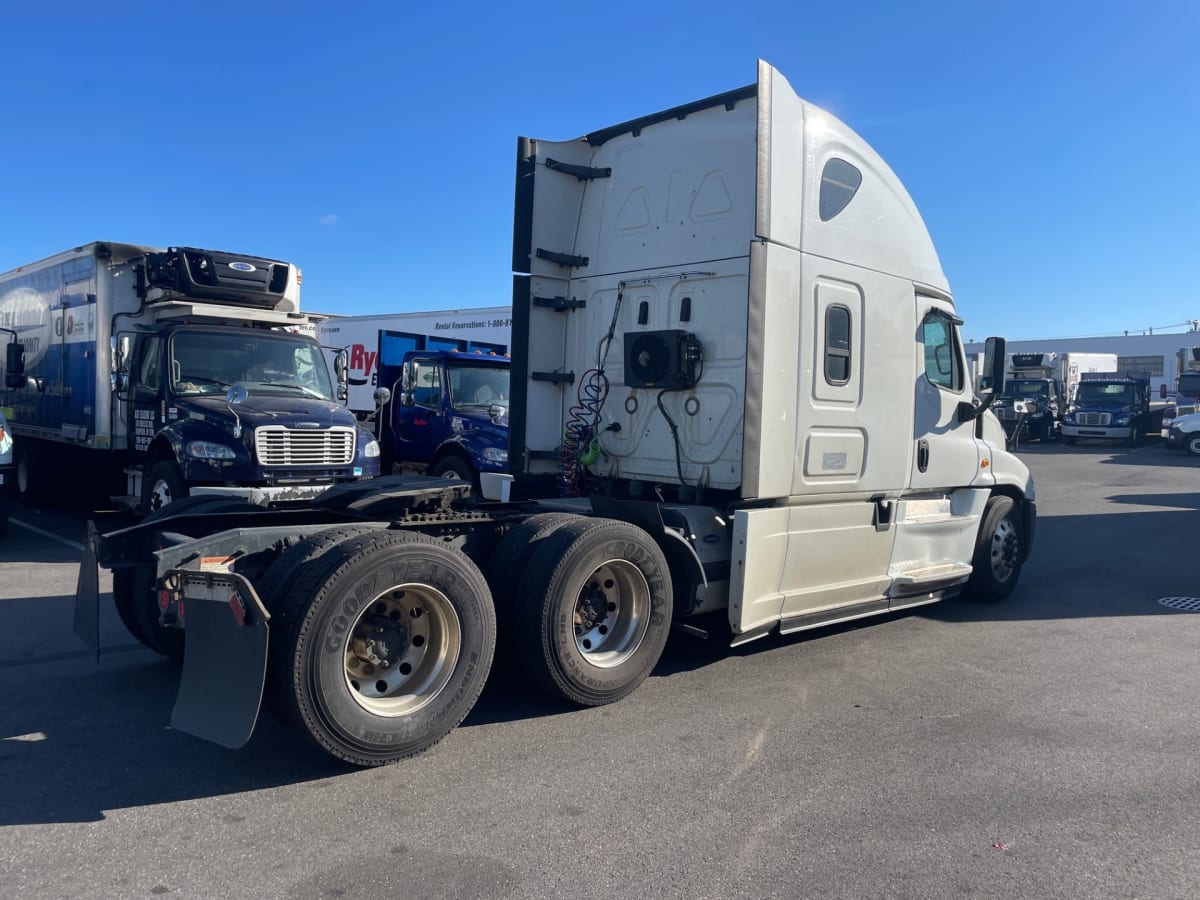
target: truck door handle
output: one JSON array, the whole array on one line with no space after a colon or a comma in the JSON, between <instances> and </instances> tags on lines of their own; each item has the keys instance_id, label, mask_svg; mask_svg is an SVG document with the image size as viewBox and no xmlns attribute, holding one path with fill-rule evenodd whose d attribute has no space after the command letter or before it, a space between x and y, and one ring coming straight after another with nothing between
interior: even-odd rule
<instances>
[{"instance_id":1,"label":"truck door handle","mask_svg":"<svg viewBox=\"0 0 1200 900\"><path fill-rule=\"evenodd\" d=\"M918 471L922 473L926 472L928 468L930 451L928 442L925 438L918 441L917 456L917 461Z\"/></svg>"}]
</instances>

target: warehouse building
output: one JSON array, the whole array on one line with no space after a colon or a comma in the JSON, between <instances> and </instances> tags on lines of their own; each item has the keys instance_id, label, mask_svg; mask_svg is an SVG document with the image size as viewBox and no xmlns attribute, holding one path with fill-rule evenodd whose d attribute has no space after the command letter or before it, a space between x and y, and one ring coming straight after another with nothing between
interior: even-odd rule
<instances>
[{"instance_id":1,"label":"warehouse building","mask_svg":"<svg viewBox=\"0 0 1200 900\"><path fill-rule=\"evenodd\" d=\"M1150 378L1153 394L1157 396L1174 391L1180 363L1179 354L1182 349L1200 348L1200 331L1194 330L1186 332L1036 340L1008 340L1007 353L1042 352L1103 352L1116 353L1118 357L1118 371L1123 374L1137 374ZM973 372L977 377L982 366L983 345L980 341L966 344L966 350Z\"/></svg>"}]
</instances>

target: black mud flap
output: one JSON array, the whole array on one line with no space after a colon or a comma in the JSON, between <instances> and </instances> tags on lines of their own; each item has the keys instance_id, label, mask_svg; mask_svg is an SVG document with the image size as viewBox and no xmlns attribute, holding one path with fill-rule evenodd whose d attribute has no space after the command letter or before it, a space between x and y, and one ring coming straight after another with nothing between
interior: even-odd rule
<instances>
[{"instance_id":1,"label":"black mud flap","mask_svg":"<svg viewBox=\"0 0 1200 900\"><path fill-rule=\"evenodd\" d=\"M183 672L171 720L172 728L235 750L247 744L255 728L264 687L268 648L268 613L249 583L239 575L226 573L216 576L206 573L180 572L186 627L186 639Z\"/></svg>"},{"instance_id":2,"label":"black mud flap","mask_svg":"<svg viewBox=\"0 0 1200 900\"><path fill-rule=\"evenodd\" d=\"M99 613L98 568L96 549L97 532L94 523L88 520L83 556L78 574L74 607L74 631L88 649L99 659Z\"/></svg>"}]
</instances>

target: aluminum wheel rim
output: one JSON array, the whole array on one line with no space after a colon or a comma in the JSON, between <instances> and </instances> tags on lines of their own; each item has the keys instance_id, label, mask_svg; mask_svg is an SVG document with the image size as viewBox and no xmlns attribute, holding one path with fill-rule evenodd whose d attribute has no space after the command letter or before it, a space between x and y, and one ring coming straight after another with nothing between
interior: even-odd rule
<instances>
[{"instance_id":1,"label":"aluminum wheel rim","mask_svg":"<svg viewBox=\"0 0 1200 900\"><path fill-rule=\"evenodd\" d=\"M1010 519L1006 517L998 523L992 537L990 555L993 577L999 582L1004 582L1013 575L1018 547L1017 532Z\"/></svg>"},{"instance_id":2,"label":"aluminum wheel rim","mask_svg":"<svg viewBox=\"0 0 1200 900\"><path fill-rule=\"evenodd\" d=\"M359 615L349 632L344 650L344 672L347 686L356 703L366 711L380 716L397 717L414 713L436 698L450 681L462 651L462 630L456 610L446 595L427 584L410 583L391 588L375 597Z\"/></svg>"},{"instance_id":3,"label":"aluminum wheel rim","mask_svg":"<svg viewBox=\"0 0 1200 900\"><path fill-rule=\"evenodd\" d=\"M588 576L580 590L573 613L573 626L577 649L588 663L599 668L614 668L628 660L639 648L648 630L651 606L649 584L640 569L628 560L611 559L601 564Z\"/></svg>"},{"instance_id":4,"label":"aluminum wheel rim","mask_svg":"<svg viewBox=\"0 0 1200 900\"><path fill-rule=\"evenodd\" d=\"M158 510L170 504L173 500L170 489L165 481L159 480L153 484L149 504L151 510Z\"/></svg>"}]
</instances>

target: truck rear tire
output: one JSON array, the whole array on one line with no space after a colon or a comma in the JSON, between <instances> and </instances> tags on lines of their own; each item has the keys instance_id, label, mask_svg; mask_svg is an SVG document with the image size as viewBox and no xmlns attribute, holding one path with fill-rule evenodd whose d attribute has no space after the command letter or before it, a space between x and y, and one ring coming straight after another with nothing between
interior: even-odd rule
<instances>
[{"instance_id":1,"label":"truck rear tire","mask_svg":"<svg viewBox=\"0 0 1200 900\"><path fill-rule=\"evenodd\" d=\"M183 629L165 627L159 621L158 591L153 566L140 565L113 570L113 600L119 617L131 635L140 643L157 653L175 661L182 661L185 650L185 633ZM244 512L258 509L254 505L238 498L212 496L208 497L191 497L175 502L169 510L164 507L146 516L143 522L149 523L169 515Z\"/></svg>"},{"instance_id":2,"label":"truck rear tire","mask_svg":"<svg viewBox=\"0 0 1200 900\"><path fill-rule=\"evenodd\" d=\"M265 697L269 709L279 718L294 725L302 726L303 722L294 716L295 708L288 700L290 663L285 645L290 624L290 616L295 615L298 608L296 604L287 602L298 577L310 563L341 542L366 534L384 530L366 525L346 525L323 530L302 539L280 553L253 586L272 617L270 621L268 664Z\"/></svg>"},{"instance_id":3,"label":"truck rear tire","mask_svg":"<svg viewBox=\"0 0 1200 900\"><path fill-rule=\"evenodd\" d=\"M672 619L672 588L669 568L661 549L645 531L627 523L608 519L589 518L560 526L544 540L531 559L518 590L517 624L523 663L537 683L548 692L584 706L596 706L618 701L639 687L657 663L666 643Z\"/></svg>"},{"instance_id":4,"label":"truck rear tire","mask_svg":"<svg viewBox=\"0 0 1200 900\"><path fill-rule=\"evenodd\" d=\"M161 460L152 467L143 482L143 510L148 516L172 503L188 496L188 491L181 472L173 460Z\"/></svg>"},{"instance_id":5,"label":"truck rear tire","mask_svg":"<svg viewBox=\"0 0 1200 900\"><path fill-rule=\"evenodd\" d=\"M495 616L487 584L477 567L463 555L424 535L399 530L350 537L306 565L282 604L279 641L273 649L283 651L290 714L318 747L338 758L359 766L377 766L412 756L431 747L453 730L472 708L485 684L494 652Z\"/></svg>"},{"instance_id":6,"label":"truck rear tire","mask_svg":"<svg viewBox=\"0 0 1200 900\"><path fill-rule=\"evenodd\" d=\"M1012 498L997 494L988 500L977 537L972 572L968 586L969 591L978 599L992 601L1004 600L1015 587L1019 577L1025 553L1023 527L1019 512Z\"/></svg>"},{"instance_id":7,"label":"truck rear tire","mask_svg":"<svg viewBox=\"0 0 1200 900\"><path fill-rule=\"evenodd\" d=\"M566 524L581 519L578 515L567 513L542 513L530 517L516 525L503 537L488 560L484 571L491 590L497 616L497 660L506 666L515 659L517 647L516 632L516 598L519 585L532 557L545 539Z\"/></svg>"},{"instance_id":8,"label":"truck rear tire","mask_svg":"<svg viewBox=\"0 0 1200 900\"><path fill-rule=\"evenodd\" d=\"M135 611L137 595L134 589L134 568L119 568L112 571L113 585L112 590L115 608L122 623L133 638L143 645L149 647L148 639L142 629Z\"/></svg>"}]
</instances>

